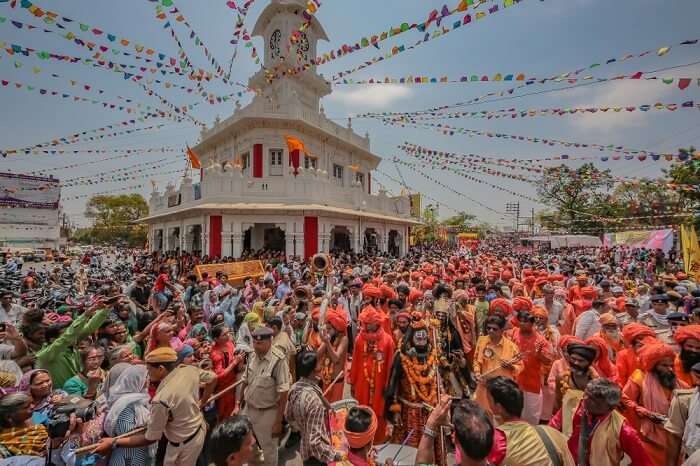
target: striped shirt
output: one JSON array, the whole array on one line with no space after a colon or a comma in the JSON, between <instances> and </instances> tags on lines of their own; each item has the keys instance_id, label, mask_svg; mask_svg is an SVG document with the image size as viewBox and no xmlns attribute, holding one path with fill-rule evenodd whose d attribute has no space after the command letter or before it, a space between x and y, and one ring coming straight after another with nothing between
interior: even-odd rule
<instances>
[{"instance_id":1,"label":"striped shirt","mask_svg":"<svg viewBox=\"0 0 700 466\"><path fill-rule=\"evenodd\" d=\"M312 457L324 463L329 463L335 461L335 451L332 446L330 429L328 423L330 406L323 396L320 387L308 379L303 378L291 386L285 415L290 425L301 434L301 453L304 460L308 460Z\"/></svg>"}]
</instances>

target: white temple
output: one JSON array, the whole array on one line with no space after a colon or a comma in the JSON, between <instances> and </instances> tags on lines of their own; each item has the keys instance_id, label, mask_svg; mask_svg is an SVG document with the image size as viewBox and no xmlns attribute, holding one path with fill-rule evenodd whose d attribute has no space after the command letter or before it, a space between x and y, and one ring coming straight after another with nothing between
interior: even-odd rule
<instances>
[{"instance_id":1,"label":"white temple","mask_svg":"<svg viewBox=\"0 0 700 466\"><path fill-rule=\"evenodd\" d=\"M315 17L299 41L290 47L289 37L303 22L304 0L271 0L254 27L253 36L263 36L265 45L264 68L250 79L249 86L259 91L250 104L243 108L237 107L232 116L202 131L201 141L193 150L199 157L203 166L201 186L195 186L189 177L184 178L179 188L169 184L163 194L154 190L150 198L150 215L141 221L148 224L148 243L151 251L183 251L219 257L240 257L244 250L270 249L284 251L287 255L305 257L330 250L379 251L401 256L407 251L409 227L418 223L410 214L409 196L390 197L382 190L372 195L372 172L382 159L371 152L369 137L355 134L349 121L346 128L327 119L319 100L331 93L331 86L312 66L300 73L278 77L269 82L265 72L309 62L316 54L318 39L329 40ZM289 151L285 136L291 136L303 142L306 152Z\"/></svg>"}]
</instances>

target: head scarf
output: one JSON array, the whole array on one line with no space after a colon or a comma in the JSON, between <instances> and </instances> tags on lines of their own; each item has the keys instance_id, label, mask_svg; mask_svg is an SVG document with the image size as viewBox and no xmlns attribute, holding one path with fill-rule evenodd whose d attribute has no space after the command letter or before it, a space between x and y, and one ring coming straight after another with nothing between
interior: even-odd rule
<instances>
[{"instance_id":1,"label":"head scarf","mask_svg":"<svg viewBox=\"0 0 700 466\"><path fill-rule=\"evenodd\" d=\"M329 308L326 313L325 319L337 332L341 333L345 333L349 324L346 314L341 306L341 309L335 308L336 309Z\"/></svg>"},{"instance_id":2,"label":"head scarf","mask_svg":"<svg viewBox=\"0 0 700 466\"><path fill-rule=\"evenodd\" d=\"M149 408L150 400L147 389L148 385L148 375L146 366L142 365L130 365L119 377L111 390L107 400L108 406L108 411L104 421L104 430L111 437L116 436L117 421L123 410L133 405L135 416L135 423L134 428L145 426L150 419L150 412Z\"/></svg>"},{"instance_id":3,"label":"head scarf","mask_svg":"<svg viewBox=\"0 0 700 466\"><path fill-rule=\"evenodd\" d=\"M567 350L569 354L575 354L582 357L588 361L589 363L593 363L596 357L596 348L592 346L585 344L578 344L574 343L569 345Z\"/></svg>"},{"instance_id":4,"label":"head scarf","mask_svg":"<svg viewBox=\"0 0 700 466\"><path fill-rule=\"evenodd\" d=\"M252 328L260 324L261 320L260 316L254 312L250 312L245 315L243 319L245 323L252 324Z\"/></svg>"},{"instance_id":5,"label":"head scarf","mask_svg":"<svg viewBox=\"0 0 700 466\"><path fill-rule=\"evenodd\" d=\"M380 298L382 294L380 289L373 285L366 285L362 291L364 297L370 298L372 299L376 299Z\"/></svg>"},{"instance_id":6,"label":"head scarf","mask_svg":"<svg viewBox=\"0 0 700 466\"><path fill-rule=\"evenodd\" d=\"M103 385L103 391L102 396L106 403L109 398L110 392L123 372L132 365L128 363L122 362L123 363L118 363L111 368L107 374L105 381Z\"/></svg>"},{"instance_id":7,"label":"head scarf","mask_svg":"<svg viewBox=\"0 0 700 466\"><path fill-rule=\"evenodd\" d=\"M417 301L416 300L423 296L423 292L417 289L413 288L409 291L408 300L411 304L413 304Z\"/></svg>"},{"instance_id":8,"label":"head scarf","mask_svg":"<svg viewBox=\"0 0 700 466\"><path fill-rule=\"evenodd\" d=\"M597 294L594 288L592 287L587 286L580 289L581 296L585 299L595 299L595 298Z\"/></svg>"},{"instance_id":9,"label":"head scarf","mask_svg":"<svg viewBox=\"0 0 700 466\"><path fill-rule=\"evenodd\" d=\"M559 341L559 349L563 352L568 352L567 349L569 345L574 344L584 345L585 343L584 341L572 335L562 335Z\"/></svg>"},{"instance_id":10,"label":"head scarf","mask_svg":"<svg viewBox=\"0 0 700 466\"><path fill-rule=\"evenodd\" d=\"M19 382L18 387L19 391L25 392L31 394L31 381L34 376L39 373L45 373L50 376L50 374L47 370L43 369L35 369L27 372L23 375ZM43 409L51 403L51 399L52 391L47 396L42 399L34 399L35 406L33 411L38 411Z\"/></svg>"},{"instance_id":11,"label":"head scarf","mask_svg":"<svg viewBox=\"0 0 700 466\"><path fill-rule=\"evenodd\" d=\"M692 338L700 341L700 325L696 324L691 325L683 326L676 329L674 339L678 345L683 345L685 341Z\"/></svg>"},{"instance_id":12,"label":"head scarf","mask_svg":"<svg viewBox=\"0 0 700 466\"><path fill-rule=\"evenodd\" d=\"M496 298L490 302L489 307L489 314L494 314L499 308L504 317L509 316L512 312L513 309L510 303L504 298Z\"/></svg>"},{"instance_id":13,"label":"head scarf","mask_svg":"<svg viewBox=\"0 0 700 466\"><path fill-rule=\"evenodd\" d=\"M543 307L539 305L535 305L532 309L530 314L534 317L539 318L543 318L548 319L549 315L548 316L548 311Z\"/></svg>"},{"instance_id":14,"label":"head scarf","mask_svg":"<svg viewBox=\"0 0 700 466\"><path fill-rule=\"evenodd\" d=\"M645 337L650 338L656 338L656 332L648 326L634 322L625 326L622 331L622 336L624 341L626 345L631 346L634 340Z\"/></svg>"},{"instance_id":15,"label":"head scarf","mask_svg":"<svg viewBox=\"0 0 700 466\"><path fill-rule=\"evenodd\" d=\"M193 354L194 354L194 349L190 346L185 344L177 353L177 363L181 363L185 360L184 359Z\"/></svg>"},{"instance_id":16,"label":"head scarf","mask_svg":"<svg viewBox=\"0 0 700 466\"><path fill-rule=\"evenodd\" d=\"M264 302L262 301L258 301L254 303L250 312L255 314L259 317L259 321L263 321L264 315Z\"/></svg>"},{"instance_id":17,"label":"head scarf","mask_svg":"<svg viewBox=\"0 0 700 466\"><path fill-rule=\"evenodd\" d=\"M375 324L376 325L381 325L383 321L384 317L383 313L379 311L371 305L367 305L361 312L359 316L359 320L363 328L369 325Z\"/></svg>"},{"instance_id":18,"label":"head scarf","mask_svg":"<svg viewBox=\"0 0 700 466\"><path fill-rule=\"evenodd\" d=\"M662 359L675 357L675 351L671 346L660 341L646 343L640 350L639 357L640 365L645 372L650 372Z\"/></svg>"},{"instance_id":19,"label":"head scarf","mask_svg":"<svg viewBox=\"0 0 700 466\"><path fill-rule=\"evenodd\" d=\"M518 311L531 311L533 304L529 298L525 297L518 296L513 299L513 304L512 309L517 312Z\"/></svg>"},{"instance_id":20,"label":"head scarf","mask_svg":"<svg viewBox=\"0 0 700 466\"><path fill-rule=\"evenodd\" d=\"M205 324L200 322L192 326L190 330L187 335L188 338L195 338L202 333L208 334L208 330Z\"/></svg>"},{"instance_id":21,"label":"head scarf","mask_svg":"<svg viewBox=\"0 0 700 466\"><path fill-rule=\"evenodd\" d=\"M365 406L359 406L357 407L369 411L372 415L371 422L366 432L349 432L344 425L343 431L351 449L359 449L369 444L374 438L374 436L378 427L378 422L377 417L372 408Z\"/></svg>"},{"instance_id":22,"label":"head scarf","mask_svg":"<svg viewBox=\"0 0 700 466\"><path fill-rule=\"evenodd\" d=\"M616 371L609 358L608 345L606 341L601 337L596 335L587 339L585 343L593 347L597 350L597 355L594 362L595 362L596 367L603 376L612 379L616 376Z\"/></svg>"}]
</instances>

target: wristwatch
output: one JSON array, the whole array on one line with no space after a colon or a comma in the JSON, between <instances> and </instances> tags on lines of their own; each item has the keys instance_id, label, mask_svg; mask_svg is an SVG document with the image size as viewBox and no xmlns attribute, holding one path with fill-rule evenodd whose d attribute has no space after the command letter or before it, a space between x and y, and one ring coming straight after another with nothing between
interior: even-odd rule
<instances>
[{"instance_id":1,"label":"wristwatch","mask_svg":"<svg viewBox=\"0 0 700 466\"><path fill-rule=\"evenodd\" d=\"M426 426L424 426L423 431L424 435L426 435L432 438L436 438L437 435L435 431Z\"/></svg>"}]
</instances>

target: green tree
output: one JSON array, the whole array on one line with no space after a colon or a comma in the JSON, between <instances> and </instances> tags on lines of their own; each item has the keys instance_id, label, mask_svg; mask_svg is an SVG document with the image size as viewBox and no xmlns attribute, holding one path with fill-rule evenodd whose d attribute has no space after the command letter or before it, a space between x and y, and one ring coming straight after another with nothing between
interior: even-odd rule
<instances>
[{"instance_id":1,"label":"green tree","mask_svg":"<svg viewBox=\"0 0 700 466\"><path fill-rule=\"evenodd\" d=\"M87 239L97 243L118 243L133 246L141 246L145 243L146 235L146 230L144 226L135 224L137 220L148 214L148 205L141 194L130 194L128 195L102 195L92 197L86 205L85 217L93 219L94 223L90 231L81 232L80 239Z\"/></svg>"},{"instance_id":2,"label":"green tree","mask_svg":"<svg viewBox=\"0 0 700 466\"><path fill-rule=\"evenodd\" d=\"M459 214L454 216L450 217L443 222L443 225L454 228L459 233L464 232L471 229L474 220L476 220L476 216L469 214L465 212L460 212Z\"/></svg>"},{"instance_id":3,"label":"green tree","mask_svg":"<svg viewBox=\"0 0 700 466\"><path fill-rule=\"evenodd\" d=\"M697 149L692 146L686 149L684 148L679 149L679 154L684 160L673 164L669 169L663 170L669 182L682 185L688 185L696 187L700 186L700 159L696 155ZM677 193L680 199L680 203L683 209L696 211L700 210L700 192L696 190L678 190ZM700 229L700 217L695 217L695 223L696 229Z\"/></svg>"},{"instance_id":4,"label":"green tree","mask_svg":"<svg viewBox=\"0 0 700 466\"><path fill-rule=\"evenodd\" d=\"M545 170L537 187L538 196L542 202L554 210L551 214L540 218L547 229L565 229L569 231L580 230L590 230L603 227L601 222L594 220L591 215L600 215L610 212L601 212L611 209L606 203L610 191L615 184L609 170L600 170L591 163L587 163L574 170L564 165Z\"/></svg>"},{"instance_id":5,"label":"green tree","mask_svg":"<svg viewBox=\"0 0 700 466\"><path fill-rule=\"evenodd\" d=\"M437 214L437 209L431 205L427 205L423 211L421 221L423 223L414 229L417 243L430 243L435 241L438 237L437 232L439 225Z\"/></svg>"}]
</instances>

